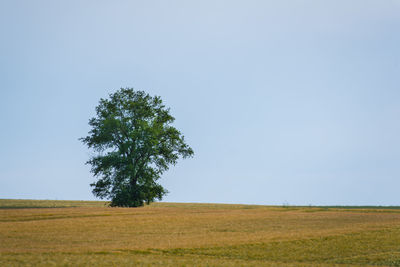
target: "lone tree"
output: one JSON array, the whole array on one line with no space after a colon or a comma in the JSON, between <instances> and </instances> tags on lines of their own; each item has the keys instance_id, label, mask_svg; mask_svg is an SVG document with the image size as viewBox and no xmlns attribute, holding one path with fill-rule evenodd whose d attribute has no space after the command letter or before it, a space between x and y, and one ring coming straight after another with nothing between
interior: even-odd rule
<instances>
[{"instance_id":1,"label":"lone tree","mask_svg":"<svg viewBox=\"0 0 400 267\"><path fill-rule=\"evenodd\" d=\"M157 199L161 200L168 191L156 182L164 172L168 170L171 164L175 165L180 156L184 158L193 156L193 150L185 143L184 136L170 124L175 120L170 114L170 109L164 106L159 96L151 96L143 91L135 91L130 88L122 88L116 92L109 95L109 99L100 99L100 103L96 108L96 116L88 120L91 128L87 136L79 139L97 153L86 162L91 165L91 171L98 180L91 184L95 197L111 199L111 206L126 206L133 207L142 206L146 201L147 205Z\"/></svg>"}]
</instances>

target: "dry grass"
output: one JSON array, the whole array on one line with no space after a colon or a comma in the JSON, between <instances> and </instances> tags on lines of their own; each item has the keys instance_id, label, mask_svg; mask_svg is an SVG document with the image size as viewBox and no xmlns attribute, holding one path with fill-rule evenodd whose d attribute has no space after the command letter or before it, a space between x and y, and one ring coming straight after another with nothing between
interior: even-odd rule
<instances>
[{"instance_id":1,"label":"dry grass","mask_svg":"<svg viewBox=\"0 0 400 267\"><path fill-rule=\"evenodd\" d=\"M110 265L221 266L324 266L377 265L400 266L400 209L377 209L367 208L361 209L302 207L279 207L236 205L158 203L141 208L113 208L105 207L105 202L47 201L0 200L0 266L37 265L64 265L68 266L85 265Z\"/></svg>"}]
</instances>

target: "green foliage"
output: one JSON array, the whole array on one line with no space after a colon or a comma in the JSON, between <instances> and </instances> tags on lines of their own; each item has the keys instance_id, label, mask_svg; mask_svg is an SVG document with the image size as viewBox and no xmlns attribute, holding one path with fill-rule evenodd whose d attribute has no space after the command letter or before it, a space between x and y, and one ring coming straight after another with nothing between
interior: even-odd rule
<instances>
[{"instance_id":1,"label":"green foliage","mask_svg":"<svg viewBox=\"0 0 400 267\"><path fill-rule=\"evenodd\" d=\"M101 99L99 104L96 108L96 116L88 121L91 128L88 136L80 139L85 144L97 153L86 163L91 165L91 172L98 178L96 182L91 184L93 188L93 194L97 197L111 199L111 206L126 206L133 207L142 206L144 202L148 204L157 199L161 200L167 192L157 181L164 172L168 170L170 165L175 165L180 157L184 158L193 156L193 150L185 143L184 136L175 128L171 125L174 120L170 113L170 109L164 106L160 97L153 97L143 91L135 91L130 88L122 88L105 99Z\"/></svg>"}]
</instances>

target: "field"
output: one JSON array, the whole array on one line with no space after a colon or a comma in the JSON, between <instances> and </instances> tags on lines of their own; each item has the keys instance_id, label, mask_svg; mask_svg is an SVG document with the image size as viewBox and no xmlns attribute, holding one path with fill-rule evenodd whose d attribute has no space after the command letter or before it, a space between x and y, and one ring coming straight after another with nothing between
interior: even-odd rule
<instances>
[{"instance_id":1,"label":"field","mask_svg":"<svg viewBox=\"0 0 400 267\"><path fill-rule=\"evenodd\" d=\"M207 204L156 203L140 208L108 208L105 202L95 201L45 201L23 200L0 200L0 266L96 266L109 265L154 266L290 266L363 266L367 265L400 266L400 210L395 207L295 207Z\"/></svg>"}]
</instances>

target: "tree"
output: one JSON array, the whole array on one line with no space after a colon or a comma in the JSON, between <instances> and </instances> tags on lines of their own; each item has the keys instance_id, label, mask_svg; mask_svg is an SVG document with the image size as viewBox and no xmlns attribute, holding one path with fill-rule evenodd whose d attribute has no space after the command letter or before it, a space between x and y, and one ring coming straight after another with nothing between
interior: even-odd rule
<instances>
[{"instance_id":1,"label":"tree","mask_svg":"<svg viewBox=\"0 0 400 267\"><path fill-rule=\"evenodd\" d=\"M161 200L168 191L156 182L164 172L168 170L170 165L175 165L180 157L185 158L193 156L193 150L185 143L184 136L175 128L171 125L175 119L170 114L170 109L164 106L159 96L151 96L143 91L135 91L130 88L122 88L116 92L109 95L109 99L101 99L96 109L96 116L88 120L91 128L87 136L79 139L96 153L87 162L91 167L91 171L98 180L91 184L95 196L104 199L111 199L111 206L126 206L133 207L142 206L145 202L149 204L157 199Z\"/></svg>"}]
</instances>

